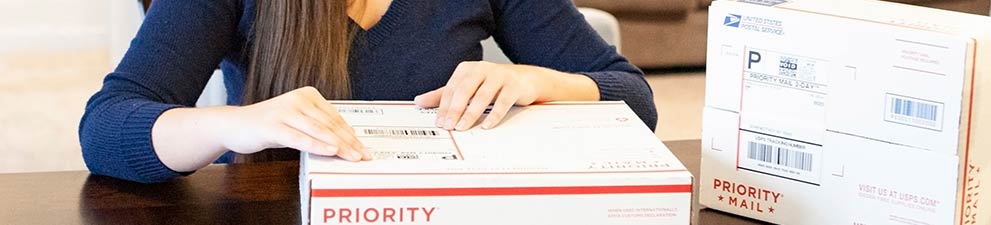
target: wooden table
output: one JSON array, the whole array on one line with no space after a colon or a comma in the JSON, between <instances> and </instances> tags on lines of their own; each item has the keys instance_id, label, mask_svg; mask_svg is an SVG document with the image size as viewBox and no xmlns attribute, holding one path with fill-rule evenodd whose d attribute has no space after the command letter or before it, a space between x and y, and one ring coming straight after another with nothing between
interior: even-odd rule
<instances>
[{"instance_id":1,"label":"wooden table","mask_svg":"<svg viewBox=\"0 0 991 225\"><path fill-rule=\"evenodd\" d=\"M209 166L188 177L158 184L140 184L101 176L91 175L85 171L13 174L0 174L0 224L299 224L298 162L271 162L267 163ZM694 175L698 175L700 159L700 144L698 140L665 142ZM761 224L760 222L708 209L702 209L694 215L694 224Z\"/></svg>"}]
</instances>

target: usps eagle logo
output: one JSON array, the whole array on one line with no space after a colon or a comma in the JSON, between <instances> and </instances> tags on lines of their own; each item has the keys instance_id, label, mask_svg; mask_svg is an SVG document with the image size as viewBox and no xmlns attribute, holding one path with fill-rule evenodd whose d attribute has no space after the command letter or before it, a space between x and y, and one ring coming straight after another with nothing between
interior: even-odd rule
<instances>
[{"instance_id":1,"label":"usps eagle logo","mask_svg":"<svg viewBox=\"0 0 991 225\"><path fill-rule=\"evenodd\" d=\"M741 15L729 14L725 17L724 24L725 26L734 27L738 28L740 24L741 20Z\"/></svg>"}]
</instances>

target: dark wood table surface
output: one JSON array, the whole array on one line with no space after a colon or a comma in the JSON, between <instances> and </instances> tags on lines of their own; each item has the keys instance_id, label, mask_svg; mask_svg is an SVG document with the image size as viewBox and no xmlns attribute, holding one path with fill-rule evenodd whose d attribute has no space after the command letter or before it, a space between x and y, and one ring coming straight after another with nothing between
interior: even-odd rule
<instances>
[{"instance_id":1,"label":"dark wood table surface","mask_svg":"<svg viewBox=\"0 0 991 225\"><path fill-rule=\"evenodd\" d=\"M298 162L271 162L257 164L213 165L203 169L188 177L157 184L140 184L102 176L92 175L85 171L10 174L0 174L0 224L299 224ZM698 176L700 157L700 144L698 140L665 142L694 175ZM702 209L694 199L696 212L693 216L693 224L763 224L760 222L709 209Z\"/></svg>"}]
</instances>

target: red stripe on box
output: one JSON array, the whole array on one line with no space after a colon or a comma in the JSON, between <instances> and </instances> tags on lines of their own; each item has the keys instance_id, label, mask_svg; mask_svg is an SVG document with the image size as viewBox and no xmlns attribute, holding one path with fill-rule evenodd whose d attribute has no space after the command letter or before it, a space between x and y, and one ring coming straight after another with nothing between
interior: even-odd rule
<instances>
[{"instance_id":1,"label":"red stripe on box","mask_svg":"<svg viewBox=\"0 0 991 225\"><path fill-rule=\"evenodd\" d=\"M461 160L465 160L463 155L458 144L453 135L454 135L453 132L454 131L448 130L450 139L452 142L457 152L460 161Z\"/></svg>"},{"instance_id":2,"label":"red stripe on box","mask_svg":"<svg viewBox=\"0 0 991 225\"><path fill-rule=\"evenodd\" d=\"M691 185L655 185L633 186L583 186L561 187L504 187L484 188L476 187L454 188L414 188L392 189L311 189L311 197L426 197L449 196L508 196L531 195L578 195L601 194L639 194L662 193L691 193Z\"/></svg>"},{"instance_id":3,"label":"red stripe on box","mask_svg":"<svg viewBox=\"0 0 991 225\"><path fill-rule=\"evenodd\" d=\"M583 101L560 101L558 102L541 102L530 104L533 105L606 105L625 104L625 102L617 101L605 101L601 102ZM337 105L407 105L411 106L416 105L412 102L398 101L385 101L381 102L375 101L371 101L339 102L331 101L332 104Z\"/></svg>"},{"instance_id":4,"label":"red stripe on box","mask_svg":"<svg viewBox=\"0 0 991 225\"><path fill-rule=\"evenodd\" d=\"M960 211L959 215L964 215L966 207L965 208L966 201L963 200L967 197L968 178L970 178L968 172L968 166L970 163L969 159L971 147L971 132L973 124L973 119L974 95L975 91L977 59L978 50L977 46L978 42L977 39L971 38L974 44L973 47L973 51L971 73L970 91L968 103L967 127L965 139L965 153L963 165L963 175L962 177L963 181L960 187L961 196L959 209ZM964 225L964 219L959 219L960 225Z\"/></svg>"},{"instance_id":5,"label":"red stripe on box","mask_svg":"<svg viewBox=\"0 0 991 225\"><path fill-rule=\"evenodd\" d=\"M671 170L644 170L622 171L571 171L549 172L308 172L312 175L521 175L544 174L618 174L641 173L663 173L684 172L688 172L688 170L682 169L675 169Z\"/></svg>"}]
</instances>

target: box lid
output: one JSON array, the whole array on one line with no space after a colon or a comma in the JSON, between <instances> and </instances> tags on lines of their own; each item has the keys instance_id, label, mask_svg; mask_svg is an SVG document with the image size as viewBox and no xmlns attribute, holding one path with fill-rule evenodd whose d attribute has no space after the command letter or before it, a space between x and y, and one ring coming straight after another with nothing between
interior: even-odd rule
<instances>
[{"instance_id":1,"label":"box lid","mask_svg":"<svg viewBox=\"0 0 991 225\"><path fill-rule=\"evenodd\" d=\"M639 119L628 106L621 102L577 102L546 104L513 108L504 122L496 129L486 130L478 127L465 131L449 131L434 127L435 112L431 109L421 109L407 102L333 102L343 117L353 126L364 145L374 152L375 160L360 162L348 162L335 157L303 155L303 175L309 177L314 187L358 188L497 187L600 186L632 186L650 184L691 184L691 175L678 160Z\"/></svg>"}]
</instances>

